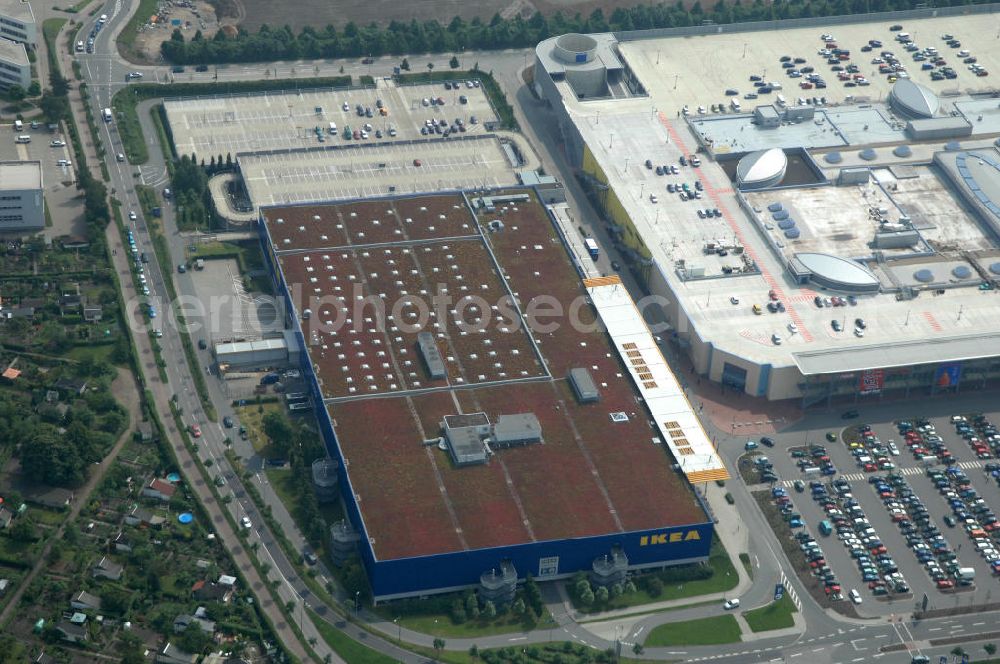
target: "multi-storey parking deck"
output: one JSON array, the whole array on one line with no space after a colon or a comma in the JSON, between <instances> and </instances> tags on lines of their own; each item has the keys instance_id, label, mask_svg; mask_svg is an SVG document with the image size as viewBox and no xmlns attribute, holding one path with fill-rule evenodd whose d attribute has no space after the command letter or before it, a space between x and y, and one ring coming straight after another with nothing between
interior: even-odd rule
<instances>
[{"instance_id":1,"label":"multi-storey parking deck","mask_svg":"<svg viewBox=\"0 0 1000 664\"><path fill-rule=\"evenodd\" d=\"M316 383L314 397L326 401L320 418L333 454L342 457L348 512L365 537L361 546L377 597L392 597L474 584L480 573L509 559L520 573L550 578L588 569L595 559L620 549L633 566L654 566L705 558L711 538L711 525L685 477L671 467L676 462L620 362L547 213L531 190L491 192L490 213L477 197L448 194L318 206L264 209L268 251L292 305ZM487 421L486 429L464 440L485 449L481 463L460 463L442 423L448 415L478 414L462 422ZM416 335L430 331L445 369L443 377L432 377ZM581 399L568 374L575 368L587 370L598 399ZM517 423L534 423L518 434ZM447 298L443 305L431 301L435 295Z\"/></svg>"}]
</instances>

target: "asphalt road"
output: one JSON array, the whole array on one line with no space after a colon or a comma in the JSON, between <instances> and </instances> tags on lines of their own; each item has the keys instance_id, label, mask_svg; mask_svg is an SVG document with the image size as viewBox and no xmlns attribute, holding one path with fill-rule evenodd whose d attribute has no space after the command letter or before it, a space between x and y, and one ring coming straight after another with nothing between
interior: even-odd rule
<instances>
[{"instance_id":1,"label":"asphalt road","mask_svg":"<svg viewBox=\"0 0 1000 664\"><path fill-rule=\"evenodd\" d=\"M803 600L803 615L809 628L801 636L766 639L729 646L676 649L647 649L645 657L694 660L707 659L741 662L777 660L812 662L854 662L882 657L887 662L908 661L908 655L877 653L877 646L905 640L918 643L949 634L974 634L997 616L976 616L977 621L960 618L909 623L889 622L882 616L862 625L825 612L812 603L796 578L788 579ZM252 520L251 541L260 542L260 558L271 563L280 582L277 591L281 601L309 602L321 616L357 639L403 662L426 661L364 631L312 597L268 529L223 456L225 430L206 421L196 394L178 336L165 327L163 343L169 378L186 418L196 418L205 433L199 442L200 455L228 478L224 489L235 496L229 508L237 521L246 514ZM79 57L91 93L94 112L98 117L129 71L142 71L146 81L212 81L329 76L341 73L389 75L396 58L380 58L372 65L343 61L220 66L203 73L172 74L167 67L145 67L122 62L113 46L114 31L127 20L120 1L106 3L106 12L113 17L98 37L96 53ZM609 261L615 257L599 217L586 200L557 141L559 134L552 116L520 82L519 73L530 57L525 50L467 54L463 57L493 71L514 103L525 134L540 153L545 171L559 174L581 225L589 228L607 250L602 254L601 269L610 273ZM744 608L767 604L784 563L778 542L741 482L733 481L728 487L741 506L757 583L741 598ZM474 640L481 647L507 646L515 643L571 639L604 649L612 644L569 620L551 586L544 593L559 625L523 635L501 635ZM115 192L124 209L140 213L134 225L138 241L150 256L153 249L133 190L133 166L118 164L112 156L122 148L113 124L102 126ZM236 451L249 459L252 478L290 540L301 544L301 536L259 471L261 461L237 446ZM836 412L814 414L779 438L779 448L802 441L804 435L818 441L826 430L842 425ZM660 623L720 613L721 607L703 607L650 616L638 622L621 639L628 645ZM148 112L139 111L150 146L150 162L139 168L142 182L159 188L166 184L166 169L153 132L148 131ZM185 239L177 233L169 205L163 217L173 259L168 271L182 258ZM744 439L719 432L720 448L731 468L741 452ZM899 407L875 406L862 409L864 419L889 421ZM219 415L233 415L216 379L208 377ZM150 266L152 295L165 298L164 273L151 262ZM414 72L422 70L427 60L442 68L450 56L409 57ZM403 640L430 646L432 637L401 629ZM925 406L949 414L956 407L938 398ZM179 293L195 294L189 277L175 280ZM473 640L448 640L448 649L466 649ZM913 555L893 547L893 554L899 564ZM876 501L864 507L872 518L883 507ZM211 362L207 354L200 352L198 372ZM395 626L380 624L382 631L395 636ZM919 570L904 572L909 580L916 581ZM949 648L922 648L926 655ZM315 633L307 619L305 625L307 636ZM925 413L924 404L907 404ZM933 496L925 497L933 512ZM837 464L846 472L846 458Z\"/></svg>"}]
</instances>

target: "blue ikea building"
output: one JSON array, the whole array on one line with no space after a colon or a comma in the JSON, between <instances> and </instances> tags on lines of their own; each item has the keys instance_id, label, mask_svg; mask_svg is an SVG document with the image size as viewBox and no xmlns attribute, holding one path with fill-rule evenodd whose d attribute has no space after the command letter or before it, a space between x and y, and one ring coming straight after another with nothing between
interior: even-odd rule
<instances>
[{"instance_id":1,"label":"blue ikea building","mask_svg":"<svg viewBox=\"0 0 1000 664\"><path fill-rule=\"evenodd\" d=\"M301 371L308 388L321 434L331 458L338 462L339 485L347 518L356 536L357 552L367 572L375 602L410 597L416 597L474 587L483 588L483 577L496 570L513 570L520 581L530 575L540 581L569 577L581 571L591 572L600 560L623 553L629 570L660 568L671 565L705 562L709 556L713 535L713 525L700 496L694 492L705 520L687 525L661 529L611 533L595 536L523 543L515 545L445 552L431 555L381 560L377 557L364 521L329 412L319 405L325 402L308 352L309 348L264 217L267 210L262 208L259 223L260 240L265 263L275 289L283 303L302 360ZM340 206L350 201L336 201Z\"/></svg>"}]
</instances>

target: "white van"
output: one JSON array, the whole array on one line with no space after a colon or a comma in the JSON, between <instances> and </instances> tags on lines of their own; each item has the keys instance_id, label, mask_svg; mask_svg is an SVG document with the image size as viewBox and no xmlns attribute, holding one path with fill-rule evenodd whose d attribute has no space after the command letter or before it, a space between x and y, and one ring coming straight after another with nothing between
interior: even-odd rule
<instances>
[{"instance_id":1,"label":"white van","mask_svg":"<svg viewBox=\"0 0 1000 664\"><path fill-rule=\"evenodd\" d=\"M18 119L14 120L14 131L19 132L23 131L24 126L22 121Z\"/></svg>"},{"instance_id":2,"label":"white van","mask_svg":"<svg viewBox=\"0 0 1000 664\"><path fill-rule=\"evenodd\" d=\"M788 103L786 99L782 94L778 94L776 97L776 101L779 106L784 106Z\"/></svg>"},{"instance_id":3,"label":"white van","mask_svg":"<svg viewBox=\"0 0 1000 664\"><path fill-rule=\"evenodd\" d=\"M730 105L735 112L739 112L741 110L741 106L739 101L735 98L733 98L730 103Z\"/></svg>"},{"instance_id":4,"label":"white van","mask_svg":"<svg viewBox=\"0 0 1000 664\"><path fill-rule=\"evenodd\" d=\"M81 53L84 51L84 43L82 40L78 41L77 40L76 46L75 48L76 52Z\"/></svg>"},{"instance_id":5,"label":"white van","mask_svg":"<svg viewBox=\"0 0 1000 664\"><path fill-rule=\"evenodd\" d=\"M19 135L16 139L16 143L21 144L26 144L31 142L31 135Z\"/></svg>"},{"instance_id":6,"label":"white van","mask_svg":"<svg viewBox=\"0 0 1000 664\"><path fill-rule=\"evenodd\" d=\"M337 128L337 124L334 122L330 122L329 125L329 134L334 135L336 135L338 130Z\"/></svg>"}]
</instances>

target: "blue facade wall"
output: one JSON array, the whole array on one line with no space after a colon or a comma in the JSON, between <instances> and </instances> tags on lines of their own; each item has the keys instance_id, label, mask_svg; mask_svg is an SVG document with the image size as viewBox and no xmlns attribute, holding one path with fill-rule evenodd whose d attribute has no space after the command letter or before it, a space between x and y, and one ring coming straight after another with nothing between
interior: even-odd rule
<instances>
[{"instance_id":1,"label":"blue facade wall","mask_svg":"<svg viewBox=\"0 0 1000 664\"><path fill-rule=\"evenodd\" d=\"M421 557L376 562L369 569L369 577L375 597L429 593L436 589L476 585L483 571L498 567L502 560L510 560L521 579L529 575L540 577L540 564L544 558L558 557L558 568L549 575L565 575L590 569L594 559L610 552L614 546L620 546L628 557L630 565L652 565L708 558L714 528L710 522L697 525L658 530L621 533L584 538L538 542L512 546L464 551ZM671 536L678 541L671 542Z\"/></svg>"},{"instance_id":2,"label":"blue facade wall","mask_svg":"<svg viewBox=\"0 0 1000 664\"><path fill-rule=\"evenodd\" d=\"M510 546L445 553L436 555L381 561L377 560L351 484L350 478L329 413L323 406L322 393L307 352L307 343L280 266L276 261L268 229L262 220L259 226L263 257L278 295L284 303L303 360L301 370L308 385L321 435L330 456L339 462L339 484L347 517L353 526L361 535L359 554L366 568L374 597L378 599L429 594L444 590L477 585L482 573L509 559L522 580L529 574L536 577L563 576L590 569L594 559L608 553L616 546L625 551L631 566L652 566L708 559L714 526L709 522L662 529L611 534L582 538L536 542ZM540 573L544 558L547 573ZM552 558L559 558L555 568Z\"/></svg>"}]
</instances>

